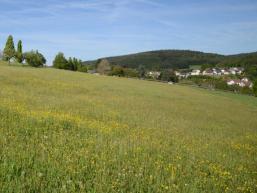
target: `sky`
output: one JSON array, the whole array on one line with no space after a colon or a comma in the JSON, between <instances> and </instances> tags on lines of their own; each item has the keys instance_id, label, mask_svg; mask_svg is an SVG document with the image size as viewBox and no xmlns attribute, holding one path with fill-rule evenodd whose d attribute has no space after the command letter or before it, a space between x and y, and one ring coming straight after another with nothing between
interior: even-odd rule
<instances>
[{"instance_id":1,"label":"sky","mask_svg":"<svg viewBox=\"0 0 257 193\"><path fill-rule=\"evenodd\" d=\"M76 57L83 60L90 60L109 56L113 56L153 50L166 49L186 49L225 54L233 54L247 52L257 51L257 0L74 0L70 1L66 0L0 0L0 49L3 50L8 34L14 35L15 45L20 38L23 42L24 51L39 50L47 58L49 66L57 52L62 52L68 57Z\"/></svg>"}]
</instances>

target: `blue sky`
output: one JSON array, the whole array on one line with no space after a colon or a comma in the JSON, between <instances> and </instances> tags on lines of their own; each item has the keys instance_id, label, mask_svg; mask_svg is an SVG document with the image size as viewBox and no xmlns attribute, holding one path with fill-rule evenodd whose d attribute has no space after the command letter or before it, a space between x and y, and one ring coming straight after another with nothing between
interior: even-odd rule
<instances>
[{"instance_id":1,"label":"blue sky","mask_svg":"<svg viewBox=\"0 0 257 193\"><path fill-rule=\"evenodd\" d=\"M6 39L9 34L13 35L16 43L18 39L23 39L24 50L37 49L45 55L48 60L49 65L58 51L64 52L66 56L72 56L87 60L94 59L102 57L125 54L158 49L188 49L209 52L215 52L223 54L231 54L243 52L257 51L257 0L139 0L75 0L71 1L65 0L0 0L0 48L3 49Z\"/></svg>"}]
</instances>

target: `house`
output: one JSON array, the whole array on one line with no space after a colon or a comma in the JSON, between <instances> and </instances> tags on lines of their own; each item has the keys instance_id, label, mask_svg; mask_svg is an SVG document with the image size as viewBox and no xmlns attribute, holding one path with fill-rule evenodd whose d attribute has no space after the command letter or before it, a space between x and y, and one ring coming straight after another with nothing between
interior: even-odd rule
<instances>
[{"instance_id":1,"label":"house","mask_svg":"<svg viewBox=\"0 0 257 193\"><path fill-rule=\"evenodd\" d=\"M182 72L179 77L180 78L188 78L190 75L190 73L184 72Z\"/></svg>"},{"instance_id":2,"label":"house","mask_svg":"<svg viewBox=\"0 0 257 193\"><path fill-rule=\"evenodd\" d=\"M199 70L194 70L189 74L192 76L199 76L201 73L201 71Z\"/></svg>"},{"instance_id":3,"label":"house","mask_svg":"<svg viewBox=\"0 0 257 193\"><path fill-rule=\"evenodd\" d=\"M229 70L230 74L237 75L237 74L240 75L244 72L244 68L238 67L233 67L229 68Z\"/></svg>"},{"instance_id":4,"label":"house","mask_svg":"<svg viewBox=\"0 0 257 193\"><path fill-rule=\"evenodd\" d=\"M221 76L222 74L222 73L221 69L217 68L213 68L212 71L213 71L213 75L217 76Z\"/></svg>"},{"instance_id":5,"label":"house","mask_svg":"<svg viewBox=\"0 0 257 193\"><path fill-rule=\"evenodd\" d=\"M175 71L175 75L179 77L181 74L179 71Z\"/></svg>"},{"instance_id":6,"label":"house","mask_svg":"<svg viewBox=\"0 0 257 193\"><path fill-rule=\"evenodd\" d=\"M203 75L208 76L213 76L214 74L213 75L213 70L212 69L208 69L203 71Z\"/></svg>"},{"instance_id":7,"label":"house","mask_svg":"<svg viewBox=\"0 0 257 193\"><path fill-rule=\"evenodd\" d=\"M221 74L224 75L229 75L230 74L228 70L226 69L221 69Z\"/></svg>"}]
</instances>

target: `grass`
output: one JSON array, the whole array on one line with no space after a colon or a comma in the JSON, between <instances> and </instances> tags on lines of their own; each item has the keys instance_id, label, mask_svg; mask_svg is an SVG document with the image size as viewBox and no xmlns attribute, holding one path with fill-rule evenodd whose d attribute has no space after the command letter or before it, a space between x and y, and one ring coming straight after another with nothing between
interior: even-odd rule
<instances>
[{"instance_id":1,"label":"grass","mask_svg":"<svg viewBox=\"0 0 257 193\"><path fill-rule=\"evenodd\" d=\"M0 192L24 192L28 193L53 192L153 192L193 192L197 193L206 192L257 192L257 98L221 92L212 92L200 89L139 80L91 75L51 69L39 69L11 66L1 63L0 68Z\"/></svg>"}]
</instances>

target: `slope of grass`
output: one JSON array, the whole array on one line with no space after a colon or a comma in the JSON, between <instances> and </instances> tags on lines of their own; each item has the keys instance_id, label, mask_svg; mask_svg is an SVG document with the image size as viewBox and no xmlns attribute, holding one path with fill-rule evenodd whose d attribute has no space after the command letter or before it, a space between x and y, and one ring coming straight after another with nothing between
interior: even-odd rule
<instances>
[{"instance_id":1,"label":"slope of grass","mask_svg":"<svg viewBox=\"0 0 257 193\"><path fill-rule=\"evenodd\" d=\"M51 69L37 69L12 66L0 64L0 192L150 192L234 192L257 192L257 98L220 92L211 92L199 89L138 80L89 75Z\"/></svg>"}]
</instances>

